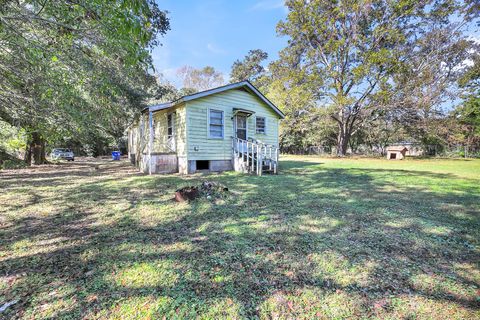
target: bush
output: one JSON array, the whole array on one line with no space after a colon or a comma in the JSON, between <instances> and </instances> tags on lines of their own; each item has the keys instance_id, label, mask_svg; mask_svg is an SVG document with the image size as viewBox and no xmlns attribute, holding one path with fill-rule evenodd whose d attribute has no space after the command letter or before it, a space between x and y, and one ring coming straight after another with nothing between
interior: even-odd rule
<instances>
[{"instance_id":1,"label":"bush","mask_svg":"<svg viewBox=\"0 0 480 320\"><path fill-rule=\"evenodd\" d=\"M4 169L19 169L24 168L27 166L25 162L20 160L5 160L2 165L1 168Z\"/></svg>"}]
</instances>

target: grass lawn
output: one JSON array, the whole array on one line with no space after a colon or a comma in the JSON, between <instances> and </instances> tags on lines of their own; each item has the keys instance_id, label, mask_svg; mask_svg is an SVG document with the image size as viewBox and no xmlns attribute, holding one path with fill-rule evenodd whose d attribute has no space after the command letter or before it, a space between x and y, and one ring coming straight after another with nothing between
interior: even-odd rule
<instances>
[{"instance_id":1,"label":"grass lawn","mask_svg":"<svg viewBox=\"0 0 480 320\"><path fill-rule=\"evenodd\" d=\"M15 171L0 171L0 308L7 302L16 302L0 314L0 318L88 318L230 319L249 318L272 319L342 319L346 318L411 319L479 319L480 312L480 160L418 160L390 161L375 159L328 159L313 157L283 157L280 175L258 177L233 173L188 176L168 175L147 176L139 174L125 162L87 161ZM176 203L172 201L173 192L180 187L197 184L206 179L221 182L231 189L229 197L212 200L203 199L190 203Z\"/></svg>"}]
</instances>

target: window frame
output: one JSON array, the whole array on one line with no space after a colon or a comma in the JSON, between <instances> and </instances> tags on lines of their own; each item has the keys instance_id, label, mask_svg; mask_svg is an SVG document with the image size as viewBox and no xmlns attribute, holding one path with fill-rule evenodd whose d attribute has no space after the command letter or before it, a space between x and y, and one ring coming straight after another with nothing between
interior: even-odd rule
<instances>
[{"instance_id":1,"label":"window frame","mask_svg":"<svg viewBox=\"0 0 480 320\"><path fill-rule=\"evenodd\" d=\"M167 120L166 118L167 126L167 140L175 137L175 112L169 112L171 113L167 113ZM168 131L170 127L172 129L172 134L170 135ZM169 121L169 117L171 117L171 126L169 126Z\"/></svg>"},{"instance_id":2,"label":"window frame","mask_svg":"<svg viewBox=\"0 0 480 320\"><path fill-rule=\"evenodd\" d=\"M225 136L225 114L224 110L212 108L208 108L207 113L207 133L208 139L224 140ZM222 116L221 119L222 123L220 125L216 124L211 124L211 114L212 110L214 112L220 112ZM213 136L211 135L211 131L210 129L212 125L221 127L221 137Z\"/></svg>"},{"instance_id":3,"label":"window frame","mask_svg":"<svg viewBox=\"0 0 480 320\"><path fill-rule=\"evenodd\" d=\"M262 134L266 135L267 133L267 117L263 116L255 116L255 133L258 134ZM263 132L260 132L257 123L257 119L259 118L263 118L264 122Z\"/></svg>"},{"instance_id":4,"label":"window frame","mask_svg":"<svg viewBox=\"0 0 480 320\"><path fill-rule=\"evenodd\" d=\"M155 143L156 137L156 122L154 118L152 116L152 128L151 128L153 132L153 140Z\"/></svg>"}]
</instances>

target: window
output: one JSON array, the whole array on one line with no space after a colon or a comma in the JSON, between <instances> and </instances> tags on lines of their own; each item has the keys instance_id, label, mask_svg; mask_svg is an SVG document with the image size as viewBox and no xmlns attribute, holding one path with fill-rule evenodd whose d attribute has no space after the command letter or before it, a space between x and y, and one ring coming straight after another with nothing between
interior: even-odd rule
<instances>
[{"instance_id":1,"label":"window","mask_svg":"<svg viewBox=\"0 0 480 320\"><path fill-rule=\"evenodd\" d=\"M262 134L266 134L266 118L264 117L258 117L257 115L256 120L256 133Z\"/></svg>"},{"instance_id":2,"label":"window","mask_svg":"<svg viewBox=\"0 0 480 320\"><path fill-rule=\"evenodd\" d=\"M153 137L153 141L157 140L156 139L156 125L155 118L152 118L152 127Z\"/></svg>"},{"instance_id":3,"label":"window","mask_svg":"<svg viewBox=\"0 0 480 320\"><path fill-rule=\"evenodd\" d=\"M174 121L173 120L173 113L169 113L167 116L167 133L168 139L172 138L174 134L174 130L173 125Z\"/></svg>"},{"instance_id":4,"label":"window","mask_svg":"<svg viewBox=\"0 0 480 320\"><path fill-rule=\"evenodd\" d=\"M224 135L224 126L223 111L217 110L209 109L209 138L219 139L223 139Z\"/></svg>"}]
</instances>

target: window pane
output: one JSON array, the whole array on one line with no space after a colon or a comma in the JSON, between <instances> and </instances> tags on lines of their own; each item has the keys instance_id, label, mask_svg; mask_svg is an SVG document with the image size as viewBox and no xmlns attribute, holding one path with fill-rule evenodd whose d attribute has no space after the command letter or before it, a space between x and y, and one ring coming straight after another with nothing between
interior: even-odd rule
<instances>
[{"instance_id":1,"label":"window pane","mask_svg":"<svg viewBox=\"0 0 480 320\"><path fill-rule=\"evenodd\" d=\"M167 134L169 138L172 137L173 137L173 114L171 113L169 114L167 114Z\"/></svg>"},{"instance_id":2,"label":"window pane","mask_svg":"<svg viewBox=\"0 0 480 320\"><path fill-rule=\"evenodd\" d=\"M211 125L212 124L221 125L222 123L222 119L212 118L210 120Z\"/></svg>"},{"instance_id":3,"label":"window pane","mask_svg":"<svg viewBox=\"0 0 480 320\"><path fill-rule=\"evenodd\" d=\"M265 118L263 117L256 117L256 132L259 133L265 133Z\"/></svg>"},{"instance_id":4,"label":"window pane","mask_svg":"<svg viewBox=\"0 0 480 320\"><path fill-rule=\"evenodd\" d=\"M222 126L215 125L211 125L210 128L211 131L216 131L221 132L222 130Z\"/></svg>"},{"instance_id":5,"label":"window pane","mask_svg":"<svg viewBox=\"0 0 480 320\"><path fill-rule=\"evenodd\" d=\"M209 133L210 137L219 138L223 138L223 111L214 110L210 110L209 115L209 120L210 124L209 129Z\"/></svg>"},{"instance_id":6,"label":"window pane","mask_svg":"<svg viewBox=\"0 0 480 320\"><path fill-rule=\"evenodd\" d=\"M223 131L221 126L210 126L210 136L215 137L222 137L223 135Z\"/></svg>"},{"instance_id":7,"label":"window pane","mask_svg":"<svg viewBox=\"0 0 480 320\"><path fill-rule=\"evenodd\" d=\"M223 117L223 113L222 111L210 110L210 118L213 119L211 118L222 119Z\"/></svg>"}]
</instances>

